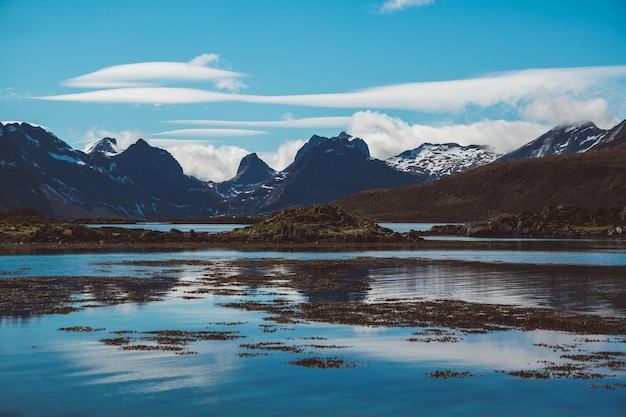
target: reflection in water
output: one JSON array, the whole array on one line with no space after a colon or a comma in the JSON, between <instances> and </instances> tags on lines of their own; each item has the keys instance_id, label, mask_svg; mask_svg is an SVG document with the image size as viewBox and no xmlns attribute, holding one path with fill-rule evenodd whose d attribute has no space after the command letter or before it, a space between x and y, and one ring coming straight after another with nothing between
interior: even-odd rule
<instances>
[{"instance_id":1,"label":"reflection in water","mask_svg":"<svg viewBox=\"0 0 626 417\"><path fill-rule=\"evenodd\" d=\"M148 394L185 388L202 387L206 389L219 384L237 367L242 365L237 359L236 347L231 344L198 344L194 347L201 350L197 353L202 355L202 361L186 360L166 352L132 353L112 349L105 346L92 346L92 342L78 343L70 350L63 352L64 359L72 363L83 370L74 373L70 376L85 380L85 384L90 385L123 384L130 387L134 392Z\"/></svg>"},{"instance_id":2,"label":"reflection in water","mask_svg":"<svg viewBox=\"0 0 626 417\"><path fill-rule=\"evenodd\" d=\"M626 294L626 267L602 267L555 265L518 265L431 261L418 265L372 270L369 276L372 280L371 289L368 295L369 301L390 298L416 297L430 299L457 299L472 302L519 305L533 307L547 307L622 316L626 316L625 306L620 302Z\"/></svg>"},{"instance_id":3,"label":"reflection in water","mask_svg":"<svg viewBox=\"0 0 626 417\"><path fill-rule=\"evenodd\" d=\"M546 307L616 316L626 316L626 309L623 301L626 297L626 267L602 267L559 265L536 265L494 264L469 262L387 259L383 261L372 261L371 265L343 263L336 262L323 268L324 263L313 264L303 262L293 265L290 273L298 277L295 284L309 302L335 301L371 302L389 299L450 299L481 303L518 305L526 307Z\"/></svg>"},{"instance_id":4,"label":"reflection in water","mask_svg":"<svg viewBox=\"0 0 626 417\"><path fill-rule=\"evenodd\" d=\"M313 254L253 253L208 251L187 253L62 255L39 258L32 256L3 258L4 281L24 285L11 295L41 300L41 311L22 314L0 321L0 373L4 387L0 391L0 415L88 415L97 416L146 414L155 416L242 415L414 415L426 414L505 415L513 409L524 415L590 415L621 415L625 406L626 346L623 336L578 335L555 331L501 331L482 334L458 329L445 330L442 337L423 337L441 330L429 328L337 325L319 322L284 322L269 310L246 311L226 307L224 303L267 302L277 308L291 304L373 303L390 299L453 299L473 302L555 307L570 310L626 316L622 301L626 296L626 261L619 266L589 266L516 264L511 254L506 263L470 262L476 252L452 254L465 260L427 260L429 253L376 253L372 259L349 254ZM184 346L194 355L178 355L172 351L126 351L120 346L107 345L100 340L127 334L146 344L147 333L168 330L185 332L232 331L242 336L242 340L198 340ZM580 379L567 378L531 382L505 373L522 370L548 370L550 364L586 367ZM289 365L293 360L311 358L338 358L357 365L352 369L313 369ZM592 356L600 352L613 352L613 369L601 368L592 360L585 362L565 358L563 354ZM49 309L56 293L59 305L90 308L58 314L25 317ZM472 375L466 379L436 380L427 376L445 370ZM249 345L275 347L279 349L250 350ZM58 331L73 326L94 331ZM603 389L590 389L592 381ZM599 373L591 382L585 377ZM437 258L450 255L439 251Z\"/></svg>"}]
</instances>

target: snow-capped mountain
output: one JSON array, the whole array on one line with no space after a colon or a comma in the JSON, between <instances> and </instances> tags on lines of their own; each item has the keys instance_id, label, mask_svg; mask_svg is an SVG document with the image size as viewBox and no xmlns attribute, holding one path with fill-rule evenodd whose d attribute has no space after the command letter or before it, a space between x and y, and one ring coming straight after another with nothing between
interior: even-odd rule
<instances>
[{"instance_id":1,"label":"snow-capped mountain","mask_svg":"<svg viewBox=\"0 0 626 417\"><path fill-rule=\"evenodd\" d=\"M118 147L116 138L105 137L92 145L87 149L86 153L92 157L97 156L111 157L118 153Z\"/></svg>"},{"instance_id":2,"label":"snow-capped mountain","mask_svg":"<svg viewBox=\"0 0 626 417\"><path fill-rule=\"evenodd\" d=\"M295 161L282 172L277 173L255 154L248 155L241 162L236 177L223 183L205 182L184 174L181 166L167 151L153 147L141 139L122 152L118 152L115 138L104 138L84 152L75 150L49 132L26 123L0 124L0 212L17 207L33 207L51 216L67 218L88 217L127 217L143 219L170 217L207 217L225 215L256 215L285 208L332 201L349 194L374 188L393 187L415 183L414 178L409 174L396 171L380 160L372 159L365 141L343 133L333 139L315 136L299 150Z\"/></svg>"},{"instance_id":3,"label":"snow-capped mountain","mask_svg":"<svg viewBox=\"0 0 626 417\"><path fill-rule=\"evenodd\" d=\"M139 141L124 152L108 157L101 153L89 155L73 149L50 132L26 123L13 123L5 125L0 123L0 211L18 207L31 207L53 216L66 218L87 217L128 217L141 218L207 216L215 214L213 207L217 198L206 192L206 185L197 179L184 175L180 166L167 151L151 147L143 141Z\"/></svg>"},{"instance_id":4,"label":"snow-capped mountain","mask_svg":"<svg viewBox=\"0 0 626 417\"><path fill-rule=\"evenodd\" d=\"M439 144L425 143L417 148L406 151L394 157L385 160L386 164L399 171L410 173L414 175L422 182L435 181L445 176L457 174L492 162L502 155L493 151L487 146L472 145L464 146L454 143Z\"/></svg>"},{"instance_id":5,"label":"snow-capped mountain","mask_svg":"<svg viewBox=\"0 0 626 417\"><path fill-rule=\"evenodd\" d=\"M141 139L121 153L114 138L104 138L85 152L75 150L57 137L41 127L19 122L0 123L0 212L19 207L33 207L51 216L66 218L93 217L128 217L142 219L173 217L183 218L242 215L259 215L286 208L331 202L347 195L378 188L391 188L435 180L444 176L460 173L491 162L499 156L486 147L451 144L426 144L385 161L371 158L366 142L343 132L332 139L315 135L297 152L294 162L281 172L276 172L255 154L248 155L241 161L236 177L221 183L205 182L184 174L182 167L167 151L153 147ZM625 121L608 132L589 124L555 128L518 150L518 157L536 157L550 154L580 152L626 143Z\"/></svg>"},{"instance_id":6,"label":"snow-capped mountain","mask_svg":"<svg viewBox=\"0 0 626 417\"><path fill-rule=\"evenodd\" d=\"M601 144L605 135L607 134L607 130L601 129L591 122L569 125L559 125L534 140L519 148L502 156L499 160L504 161L531 158L538 158L548 156L586 152Z\"/></svg>"},{"instance_id":7,"label":"snow-capped mountain","mask_svg":"<svg viewBox=\"0 0 626 417\"><path fill-rule=\"evenodd\" d=\"M626 119L608 131L603 137L601 143L598 144L592 149L597 150L604 149L626 143Z\"/></svg>"}]
</instances>

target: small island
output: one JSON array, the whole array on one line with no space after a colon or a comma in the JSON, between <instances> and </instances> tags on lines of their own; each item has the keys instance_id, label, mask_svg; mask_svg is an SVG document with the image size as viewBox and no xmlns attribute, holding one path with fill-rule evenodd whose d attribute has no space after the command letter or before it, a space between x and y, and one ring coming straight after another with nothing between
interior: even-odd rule
<instances>
[{"instance_id":1,"label":"small island","mask_svg":"<svg viewBox=\"0 0 626 417\"><path fill-rule=\"evenodd\" d=\"M108 221L105 226L94 227L83 221L69 221L47 217L39 211L28 208L19 208L0 215L0 253L23 253L41 250L47 251L147 250L183 250L215 247L251 250L266 248L277 250L289 250L295 247L304 250L328 250L453 248L463 246L480 247L481 241L427 241L422 237L449 235L472 237L579 238L591 237L626 238L626 209L620 207L589 210L573 206L548 206L540 212L511 215L500 214L484 221L436 226L425 232L408 231L400 234L373 222L353 215L334 205L319 204L308 207L283 210L272 214L261 220L254 219L249 226L217 233L178 230L174 221L169 232L125 227L117 220Z\"/></svg>"},{"instance_id":2,"label":"small island","mask_svg":"<svg viewBox=\"0 0 626 417\"><path fill-rule=\"evenodd\" d=\"M164 232L139 228L127 228L115 223L102 227L91 227L81 222L74 222L51 218L34 209L16 209L0 215L0 251L14 253L33 250L80 250L84 251L108 249L199 249L209 247L231 247L256 249L261 246L282 247L315 247L328 249L329 247L372 248L382 245L392 247L414 246L423 241L417 232L398 233L369 221L351 215L336 206L328 205L316 205L306 208L297 208L280 211L269 216L264 220L246 227L219 233L197 232L193 230L183 232L173 227L168 231Z\"/></svg>"}]
</instances>

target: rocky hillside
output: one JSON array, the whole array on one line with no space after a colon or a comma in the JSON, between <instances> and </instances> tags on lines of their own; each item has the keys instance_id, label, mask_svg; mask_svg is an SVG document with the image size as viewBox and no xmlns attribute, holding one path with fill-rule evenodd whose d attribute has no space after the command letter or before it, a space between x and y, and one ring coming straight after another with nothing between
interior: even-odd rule
<instances>
[{"instance_id":1,"label":"rocky hillside","mask_svg":"<svg viewBox=\"0 0 626 417\"><path fill-rule=\"evenodd\" d=\"M498 215L481 222L473 222L463 225L451 225L433 226L428 233L438 235L460 235L472 237L592 237L626 237L626 207L601 207L589 209L568 205L544 207L540 212L525 212L512 215Z\"/></svg>"},{"instance_id":2,"label":"rocky hillside","mask_svg":"<svg viewBox=\"0 0 626 417\"><path fill-rule=\"evenodd\" d=\"M560 155L585 152L596 148L602 144L608 131L597 127L593 122L585 122L572 125L559 125L532 141L513 151L506 154L499 158L500 161L504 161L529 158L539 158L549 156Z\"/></svg>"},{"instance_id":3,"label":"rocky hillside","mask_svg":"<svg viewBox=\"0 0 626 417\"><path fill-rule=\"evenodd\" d=\"M374 190L346 197L333 203L353 214L376 221L468 221L488 218L498 213L516 213L526 211L539 211L547 205L574 205L588 208L616 206L626 206L626 144L584 153L493 163L462 174L444 178L436 182L386 190Z\"/></svg>"}]
</instances>

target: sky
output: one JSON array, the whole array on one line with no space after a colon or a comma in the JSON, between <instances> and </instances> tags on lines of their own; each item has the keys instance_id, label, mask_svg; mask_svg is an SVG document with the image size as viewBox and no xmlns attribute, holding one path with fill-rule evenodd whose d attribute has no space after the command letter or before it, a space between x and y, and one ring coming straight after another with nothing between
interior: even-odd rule
<instances>
[{"instance_id":1,"label":"sky","mask_svg":"<svg viewBox=\"0 0 626 417\"><path fill-rule=\"evenodd\" d=\"M426 142L488 145L500 152L512 151L555 126L591 120L602 128L611 128L626 117L626 2L622 0L246 0L0 0L0 121L26 121L43 126L75 149L84 150L102 137L116 137L122 150L140 138L173 154L186 173L204 180L223 181L234 176L241 158L253 151L277 171L292 162L296 152L312 135L332 137L343 131L366 140L373 158L385 159Z\"/></svg>"}]
</instances>

